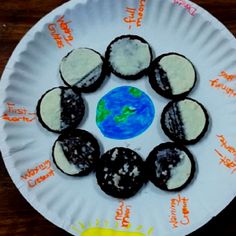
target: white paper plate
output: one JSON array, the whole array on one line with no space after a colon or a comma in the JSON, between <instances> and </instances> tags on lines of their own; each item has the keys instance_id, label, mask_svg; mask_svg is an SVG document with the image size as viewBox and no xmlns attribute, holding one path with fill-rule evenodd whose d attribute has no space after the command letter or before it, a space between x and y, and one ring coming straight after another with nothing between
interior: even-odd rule
<instances>
[{"instance_id":1,"label":"white paper plate","mask_svg":"<svg viewBox=\"0 0 236 236\"><path fill-rule=\"evenodd\" d=\"M0 145L5 164L16 186L31 205L51 222L75 235L88 236L118 236L185 235L197 229L216 215L234 198L236 191L236 174L232 173L236 164L235 150L236 146L235 125L236 116L235 97L233 93L236 89L235 78L221 74L222 70L229 75L236 74L236 41L226 28L208 13L193 3L179 0L134 0L130 1L118 0L79 0L68 2L45 17L29 31L16 48L4 71L0 86L1 101L0 112L1 116L0 131L1 140ZM84 178L71 178L60 173L53 164L50 168L46 160L51 160L51 148L58 136L42 128L33 114L38 100L45 91L55 86L64 85L59 77L58 67L61 60L71 49L79 47L90 47L104 54L107 46L115 37L126 34L136 34L148 40L157 55L168 52L177 52L186 56L192 61L198 71L198 83L189 96L204 104L211 117L210 128L206 136L197 144L188 147L197 161L197 174L192 184L180 193L167 193L159 190L149 183L134 197L123 202L105 195L98 186L94 174ZM105 151L115 146L128 146L136 150L144 159L153 147L168 140L161 129L159 120L161 112L168 100L161 97L152 90L146 78L131 83L119 79L112 75L97 93L83 95L89 110L88 118L81 127L93 133L101 142ZM111 89L122 85L133 85L148 93L154 104L156 111L155 120L145 133L129 140L118 141L103 137L95 123L96 102ZM70 37L68 43L62 38L64 46L60 49L51 34L54 30L62 36ZM140 18L140 27L134 22L129 25L127 7L135 9L134 19ZM50 170L54 171L52 176L41 182L39 176L45 176ZM60 28L60 17L71 30ZM37 178L38 184L30 188ZM9 117L16 122L8 121ZM31 171L38 166L38 170ZM26 110L16 110L22 108Z\"/></svg>"}]
</instances>

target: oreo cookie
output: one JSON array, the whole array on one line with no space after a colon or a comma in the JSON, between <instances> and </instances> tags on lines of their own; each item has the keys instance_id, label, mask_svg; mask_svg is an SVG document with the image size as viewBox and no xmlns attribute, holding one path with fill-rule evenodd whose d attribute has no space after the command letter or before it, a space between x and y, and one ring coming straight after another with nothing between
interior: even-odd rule
<instances>
[{"instance_id":1,"label":"oreo cookie","mask_svg":"<svg viewBox=\"0 0 236 236\"><path fill-rule=\"evenodd\" d=\"M99 53L92 49L86 48L79 48L73 50L66 56L62 60L60 66L60 74L62 79L67 86L70 86L82 92L92 92L98 89L104 80L106 75L105 70L105 66L103 57Z\"/></svg>"},{"instance_id":2,"label":"oreo cookie","mask_svg":"<svg viewBox=\"0 0 236 236\"><path fill-rule=\"evenodd\" d=\"M208 128L209 122L208 114L204 106L195 100L188 98L180 100L171 102L167 104L162 113L161 118L161 125L163 130L168 137L172 140L179 143L186 144L194 144L198 142L202 138L206 132Z\"/></svg>"},{"instance_id":3,"label":"oreo cookie","mask_svg":"<svg viewBox=\"0 0 236 236\"><path fill-rule=\"evenodd\" d=\"M168 191L179 191L186 187L190 183L194 176L195 172L195 162L193 157L189 150L185 147L175 143L171 143L169 142L161 144L153 149L150 153L145 163L149 179L155 186L163 190Z\"/></svg>"},{"instance_id":4,"label":"oreo cookie","mask_svg":"<svg viewBox=\"0 0 236 236\"><path fill-rule=\"evenodd\" d=\"M106 62L110 71L119 77L125 79L130 80L134 80L139 79L146 74L152 60L152 51L150 46L147 41L140 37L135 35L122 35L122 36L115 38L110 44L107 48L105 56Z\"/></svg>"},{"instance_id":5,"label":"oreo cookie","mask_svg":"<svg viewBox=\"0 0 236 236\"><path fill-rule=\"evenodd\" d=\"M170 99L179 99L187 96L187 95L193 88L196 82L197 77L196 71L191 61L184 56L176 53L167 53L169 54L164 54L158 57L152 62L149 73L149 81L153 89L160 95Z\"/></svg>"},{"instance_id":6,"label":"oreo cookie","mask_svg":"<svg viewBox=\"0 0 236 236\"><path fill-rule=\"evenodd\" d=\"M145 175L145 170L144 163L141 157L137 153L130 149L121 147L117 147L108 151L104 154L102 156L97 164L96 173L97 180L98 184L103 191L107 194L116 198L121 198L121 199L133 197L141 188L146 180Z\"/></svg>"},{"instance_id":7,"label":"oreo cookie","mask_svg":"<svg viewBox=\"0 0 236 236\"><path fill-rule=\"evenodd\" d=\"M85 113L85 105L80 93L75 93L71 88L61 87L57 87L48 91L42 96L38 102L37 107L37 115L39 120L43 127L50 131L59 133L64 130L70 128L74 128L79 125L83 118Z\"/></svg>"},{"instance_id":8,"label":"oreo cookie","mask_svg":"<svg viewBox=\"0 0 236 236\"><path fill-rule=\"evenodd\" d=\"M73 129L62 133L56 141L53 146L52 152L53 160L58 169L65 174L72 176L83 176L87 175L94 170L97 161L98 161L100 154L100 148L98 142L94 136L90 133L84 130L78 129Z\"/></svg>"}]
</instances>

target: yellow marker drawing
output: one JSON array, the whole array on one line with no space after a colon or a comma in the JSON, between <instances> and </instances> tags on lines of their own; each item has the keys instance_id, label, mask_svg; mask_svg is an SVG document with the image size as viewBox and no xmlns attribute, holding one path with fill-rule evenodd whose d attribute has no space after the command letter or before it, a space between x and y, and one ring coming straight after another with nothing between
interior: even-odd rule
<instances>
[{"instance_id":1,"label":"yellow marker drawing","mask_svg":"<svg viewBox=\"0 0 236 236\"><path fill-rule=\"evenodd\" d=\"M135 229L138 231L140 231L143 227L144 226L140 225Z\"/></svg>"},{"instance_id":2,"label":"yellow marker drawing","mask_svg":"<svg viewBox=\"0 0 236 236\"><path fill-rule=\"evenodd\" d=\"M85 229L85 225L83 223L79 222L77 223L80 225L81 229Z\"/></svg>"},{"instance_id":3,"label":"yellow marker drawing","mask_svg":"<svg viewBox=\"0 0 236 236\"><path fill-rule=\"evenodd\" d=\"M72 230L79 234L81 233L78 229L77 227L72 225L71 228Z\"/></svg>"},{"instance_id":4,"label":"yellow marker drawing","mask_svg":"<svg viewBox=\"0 0 236 236\"><path fill-rule=\"evenodd\" d=\"M96 219L96 226L99 226L100 222L99 219Z\"/></svg>"},{"instance_id":5,"label":"yellow marker drawing","mask_svg":"<svg viewBox=\"0 0 236 236\"><path fill-rule=\"evenodd\" d=\"M129 224L126 228L126 229L130 229L132 225L130 222Z\"/></svg>"},{"instance_id":6,"label":"yellow marker drawing","mask_svg":"<svg viewBox=\"0 0 236 236\"><path fill-rule=\"evenodd\" d=\"M148 236L151 236L153 234L154 228L152 226L148 231Z\"/></svg>"},{"instance_id":7,"label":"yellow marker drawing","mask_svg":"<svg viewBox=\"0 0 236 236\"><path fill-rule=\"evenodd\" d=\"M110 235L115 236L145 236L145 234L138 232L130 232L118 231L111 229L95 228L92 228L88 229L81 234L81 236L112 236Z\"/></svg>"},{"instance_id":8,"label":"yellow marker drawing","mask_svg":"<svg viewBox=\"0 0 236 236\"><path fill-rule=\"evenodd\" d=\"M107 227L109 226L109 221L107 220L104 221L104 226Z\"/></svg>"},{"instance_id":9,"label":"yellow marker drawing","mask_svg":"<svg viewBox=\"0 0 236 236\"><path fill-rule=\"evenodd\" d=\"M152 236L154 231L154 227L150 227L146 233L143 232L144 228L143 225L140 225L133 227L132 224L128 224L128 227L123 227L119 225L119 222L115 222L115 229L109 228L110 222L108 219L102 221L98 219L96 219L95 223L95 227L94 224L90 222L87 225L81 222L82 221L78 221L75 223L79 226L73 225L71 225L71 229L79 236Z\"/></svg>"}]
</instances>

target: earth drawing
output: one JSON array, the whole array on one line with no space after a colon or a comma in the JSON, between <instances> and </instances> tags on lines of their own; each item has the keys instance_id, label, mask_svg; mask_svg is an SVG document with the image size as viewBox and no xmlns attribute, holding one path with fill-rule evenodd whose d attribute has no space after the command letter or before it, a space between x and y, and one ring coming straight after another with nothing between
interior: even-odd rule
<instances>
[{"instance_id":1,"label":"earth drawing","mask_svg":"<svg viewBox=\"0 0 236 236\"><path fill-rule=\"evenodd\" d=\"M133 138L143 133L151 124L154 118L155 111L153 103L149 97L144 92L137 88L129 86L122 86L114 89L109 92L104 96L100 100L97 105L96 118L96 122L103 135L108 138L120 140Z\"/></svg>"}]
</instances>

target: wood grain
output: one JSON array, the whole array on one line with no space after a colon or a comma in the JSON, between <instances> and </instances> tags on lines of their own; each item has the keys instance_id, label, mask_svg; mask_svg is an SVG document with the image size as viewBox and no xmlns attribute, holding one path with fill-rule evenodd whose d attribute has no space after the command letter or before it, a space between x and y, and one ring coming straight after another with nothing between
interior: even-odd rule
<instances>
[{"instance_id":1,"label":"wood grain","mask_svg":"<svg viewBox=\"0 0 236 236\"><path fill-rule=\"evenodd\" d=\"M24 198L20 194L9 177L3 162L0 157L0 236L24 236L55 235L59 236L64 235L69 235L46 220L30 206ZM41 18L56 7L66 2L62 0L48 0L44 1L38 0L11 0L5 1L1 0L0 3L0 76L14 48L26 32ZM236 211L236 200L234 200L226 209L202 228L191 234L191 236L214 235L224 235L231 236L236 235L235 213ZM236 0L195 0L195 2L207 10L219 19L222 23L226 25L231 32L236 35Z\"/></svg>"}]
</instances>

